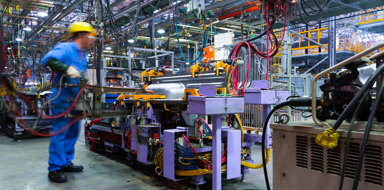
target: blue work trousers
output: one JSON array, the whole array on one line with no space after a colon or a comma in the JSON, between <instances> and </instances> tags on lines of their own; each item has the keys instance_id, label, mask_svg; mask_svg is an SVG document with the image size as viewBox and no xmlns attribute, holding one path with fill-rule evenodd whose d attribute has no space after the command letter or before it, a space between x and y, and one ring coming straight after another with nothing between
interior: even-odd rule
<instances>
[{"instance_id":1,"label":"blue work trousers","mask_svg":"<svg viewBox=\"0 0 384 190\"><path fill-rule=\"evenodd\" d=\"M75 144L78 138L80 126L80 120L73 124L73 125L63 132L57 135L51 137L49 149L49 166L48 168L49 172L61 169L65 166L70 164L74 158L75 148ZM53 119L53 132L57 131L66 126L71 120L71 118L60 117L62 118ZM54 115L59 114L64 112L66 110L60 109L52 109L52 114ZM72 112L73 116L74 115L78 114Z\"/></svg>"}]
</instances>

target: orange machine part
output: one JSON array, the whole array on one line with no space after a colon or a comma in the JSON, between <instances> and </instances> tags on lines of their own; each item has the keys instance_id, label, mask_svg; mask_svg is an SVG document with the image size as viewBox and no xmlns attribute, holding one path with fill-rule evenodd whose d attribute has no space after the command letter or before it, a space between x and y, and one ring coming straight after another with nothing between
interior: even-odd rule
<instances>
[{"instance_id":1,"label":"orange machine part","mask_svg":"<svg viewBox=\"0 0 384 190\"><path fill-rule=\"evenodd\" d=\"M27 77L30 78L30 69L27 69Z\"/></svg>"},{"instance_id":2,"label":"orange machine part","mask_svg":"<svg viewBox=\"0 0 384 190\"><path fill-rule=\"evenodd\" d=\"M208 47L204 48L203 49L203 61L201 62L206 63L208 62L206 61L213 60L215 59L215 50L213 46Z\"/></svg>"}]
</instances>

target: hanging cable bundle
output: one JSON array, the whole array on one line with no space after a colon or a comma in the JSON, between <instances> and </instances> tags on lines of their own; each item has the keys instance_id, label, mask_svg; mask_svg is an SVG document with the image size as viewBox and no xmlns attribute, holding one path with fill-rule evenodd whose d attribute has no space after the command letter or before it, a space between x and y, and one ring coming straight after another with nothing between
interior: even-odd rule
<instances>
[{"instance_id":1,"label":"hanging cable bundle","mask_svg":"<svg viewBox=\"0 0 384 190\"><path fill-rule=\"evenodd\" d=\"M314 26L318 24L321 20L323 18L324 14L327 10L332 0L326 0L322 6L320 4L318 1L319 0L313 0L314 4L315 2L315 7L311 7L308 3L307 0L298 0L298 3L299 15L301 19L306 25L310 26ZM303 16L303 12L308 17L313 18L317 18L317 19L314 23L310 24L310 22L306 21ZM307 11L309 9L315 13L312 14Z\"/></svg>"},{"instance_id":2,"label":"hanging cable bundle","mask_svg":"<svg viewBox=\"0 0 384 190\"><path fill-rule=\"evenodd\" d=\"M237 79L237 71L236 64L234 67L235 59L239 59L240 51L243 47L248 49L248 63L242 88L240 95L243 95L246 84L251 62L251 50L255 55L261 59L269 59L277 54L278 50L281 45L284 38L285 34L287 15L287 9L292 5L287 1L277 1L275 2L271 2L265 3L264 9L264 18L266 21L267 29L257 36L249 39L236 45L232 50L229 55L229 59L233 60L229 71L228 76L233 78L233 86L236 92L238 92L239 85ZM272 28L277 18L281 17L284 13L284 26L282 35L280 40L278 40L275 33ZM259 49L251 42L264 36L266 35L267 44L267 48L265 52ZM269 68L267 63L266 74L266 81L268 78L268 72ZM270 22L270 16L273 17Z\"/></svg>"}]
</instances>

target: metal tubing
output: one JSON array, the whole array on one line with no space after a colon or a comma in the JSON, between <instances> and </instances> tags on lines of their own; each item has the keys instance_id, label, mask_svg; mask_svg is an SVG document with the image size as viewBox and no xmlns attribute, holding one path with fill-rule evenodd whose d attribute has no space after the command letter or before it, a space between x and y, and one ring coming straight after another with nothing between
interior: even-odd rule
<instances>
[{"instance_id":1,"label":"metal tubing","mask_svg":"<svg viewBox=\"0 0 384 190\"><path fill-rule=\"evenodd\" d=\"M212 138L213 144L213 150L212 157L213 155L212 162L212 181L213 185L212 188L213 190L217 190L221 189L221 177L222 179L221 170L221 115L212 115L212 126L213 140Z\"/></svg>"},{"instance_id":2,"label":"metal tubing","mask_svg":"<svg viewBox=\"0 0 384 190\"><path fill-rule=\"evenodd\" d=\"M315 68L327 59L328 59L328 56L326 57L316 64L309 69L302 74L307 74L307 73Z\"/></svg>"},{"instance_id":3,"label":"metal tubing","mask_svg":"<svg viewBox=\"0 0 384 190\"><path fill-rule=\"evenodd\" d=\"M15 17L28 19L35 20L39 20L37 19L39 18L35 17L21 16L17 15L3 14L5 16Z\"/></svg>"},{"instance_id":4,"label":"metal tubing","mask_svg":"<svg viewBox=\"0 0 384 190\"><path fill-rule=\"evenodd\" d=\"M372 47L361 52L345 60L334 66L323 71L314 77L314 78L312 82L312 117L314 122L318 125L322 127L323 125L323 123L318 120L317 117L316 95L317 91L317 80L329 73L338 69L366 55L367 54L371 53L376 50L381 48L384 47L384 42L382 42Z\"/></svg>"},{"instance_id":5,"label":"metal tubing","mask_svg":"<svg viewBox=\"0 0 384 190\"><path fill-rule=\"evenodd\" d=\"M243 10L241 10L231 13L229 13L229 14L218 17L218 20L222 20L234 17L234 16L238 16L238 15L242 14ZM246 9L246 13L255 11L261 9L258 7L254 6Z\"/></svg>"}]
</instances>

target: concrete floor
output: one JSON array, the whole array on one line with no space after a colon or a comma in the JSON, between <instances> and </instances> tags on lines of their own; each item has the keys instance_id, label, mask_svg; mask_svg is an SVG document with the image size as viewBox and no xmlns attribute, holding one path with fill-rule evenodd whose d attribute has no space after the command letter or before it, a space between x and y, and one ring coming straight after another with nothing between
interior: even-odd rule
<instances>
[{"instance_id":1,"label":"concrete floor","mask_svg":"<svg viewBox=\"0 0 384 190\"><path fill-rule=\"evenodd\" d=\"M85 168L83 172L79 173L67 173L68 181L60 184L50 182L47 176L48 172L47 167L49 138L32 138L23 140L16 142L10 138L0 133L0 189L5 190L22 190L37 189L41 190L64 189L109 189L133 189L138 190L167 189L174 189L164 178L157 175L154 171L154 167L147 167L140 165L129 166L129 162L125 159L124 155L95 152L90 151L81 135L76 145L75 164L82 164ZM223 189L233 190L234 189L266 189L262 169L252 170L251 174L246 175L246 182L240 182L240 179L223 181ZM261 157L260 146L253 146L253 157L256 163L261 163ZM206 179L207 183L201 186L200 189L211 189L211 176L207 175ZM268 165L268 171L271 185L272 183L272 161ZM190 187L195 188L195 186L190 185Z\"/></svg>"}]
</instances>

